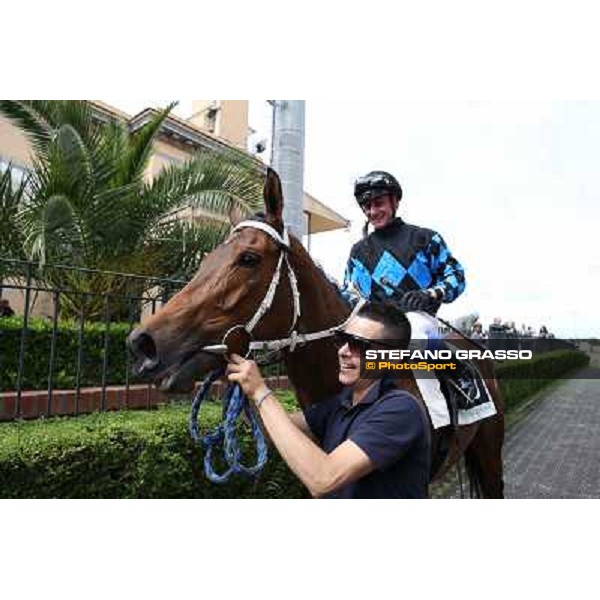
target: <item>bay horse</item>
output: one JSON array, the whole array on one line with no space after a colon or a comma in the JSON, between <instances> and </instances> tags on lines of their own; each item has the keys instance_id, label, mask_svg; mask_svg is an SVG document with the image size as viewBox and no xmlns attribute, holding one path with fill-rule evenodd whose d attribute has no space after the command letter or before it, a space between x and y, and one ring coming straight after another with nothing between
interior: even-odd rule
<instances>
[{"instance_id":1,"label":"bay horse","mask_svg":"<svg viewBox=\"0 0 600 600\"><path fill-rule=\"evenodd\" d=\"M237 224L229 238L204 258L195 277L166 304L131 333L128 342L134 357L134 369L145 379L154 381L162 392L191 390L197 377L224 366L224 357L206 350L220 344L233 332L250 330L253 340L289 340L283 353L288 375L300 405L304 408L339 391L337 349L331 336L320 337L304 344L291 343L290 331L294 329L299 339L314 332L323 332L340 325L352 312L337 288L315 264L298 239L286 233L282 216L284 202L280 180L276 172L268 168L264 189L265 214ZM478 366L495 403L497 414L470 425L432 429L432 453L436 458L441 439L445 435L445 458L432 474L432 481L439 480L463 454L472 490L486 498L503 498L502 448L504 436L504 406L491 361L480 361ZM415 380L397 379L395 384L422 399ZM465 349L477 349L469 340L452 335L453 344ZM289 277L279 277L287 267Z\"/></svg>"}]
</instances>

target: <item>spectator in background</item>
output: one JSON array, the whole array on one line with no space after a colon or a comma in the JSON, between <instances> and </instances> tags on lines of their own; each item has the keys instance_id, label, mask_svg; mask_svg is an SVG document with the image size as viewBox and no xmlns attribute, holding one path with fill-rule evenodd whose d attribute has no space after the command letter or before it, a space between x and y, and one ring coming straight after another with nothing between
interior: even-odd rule
<instances>
[{"instance_id":1,"label":"spectator in background","mask_svg":"<svg viewBox=\"0 0 600 600\"><path fill-rule=\"evenodd\" d=\"M8 299L0 299L0 317L11 317L15 315L14 311L10 305Z\"/></svg>"},{"instance_id":2,"label":"spectator in background","mask_svg":"<svg viewBox=\"0 0 600 600\"><path fill-rule=\"evenodd\" d=\"M489 337L502 337L506 335L507 326L502 324L502 321L500 317L495 317L492 323L489 327Z\"/></svg>"},{"instance_id":3,"label":"spectator in background","mask_svg":"<svg viewBox=\"0 0 600 600\"><path fill-rule=\"evenodd\" d=\"M542 325L542 326L539 331L539 337L541 338L545 338L549 337L549 334L547 329L545 325Z\"/></svg>"},{"instance_id":4,"label":"spectator in background","mask_svg":"<svg viewBox=\"0 0 600 600\"><path fill-rule=\"evenodd\" d=\"M483 331L482 326L482 324L477 322L473 326L471 333L471 337L474 339L479 339L477 340L486 339L486 336L487 337Z\"/></svg>"}]
</instances>

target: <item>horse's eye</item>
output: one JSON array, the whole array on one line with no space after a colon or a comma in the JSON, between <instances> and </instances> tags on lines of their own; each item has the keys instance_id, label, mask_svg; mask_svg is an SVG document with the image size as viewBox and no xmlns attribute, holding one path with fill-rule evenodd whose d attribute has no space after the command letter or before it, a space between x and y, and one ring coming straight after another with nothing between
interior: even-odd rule
<instances>
[{"instance_id":1,"label":"horse's eye","mask_svg":"<svg viewBox=\"0 0 600 600\"><path fill-rule=\"evenodd\" d=\"M240 255L238 261L238 265L242 267L255 267L260 263L261 259L260 255L250 252L245 252Z\"/></svg>"}]
</instances>

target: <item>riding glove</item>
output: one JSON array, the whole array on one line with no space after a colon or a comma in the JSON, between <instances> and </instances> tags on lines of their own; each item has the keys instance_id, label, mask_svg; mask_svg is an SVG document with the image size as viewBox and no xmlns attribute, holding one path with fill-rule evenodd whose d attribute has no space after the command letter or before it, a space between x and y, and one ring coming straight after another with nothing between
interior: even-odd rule
<instances>
[{"instance_id":1,"label":"riding glove","mask_svg":"<svg viewBox=\"0 0 600 600\"><path fill-rule=\"evenodd\" d=\"M433 298L428 292L421 290L417 290L415 291L407 292L402 298L402 303L407 311L427 310L433 304Z\"/></svg>"}]
</instances>

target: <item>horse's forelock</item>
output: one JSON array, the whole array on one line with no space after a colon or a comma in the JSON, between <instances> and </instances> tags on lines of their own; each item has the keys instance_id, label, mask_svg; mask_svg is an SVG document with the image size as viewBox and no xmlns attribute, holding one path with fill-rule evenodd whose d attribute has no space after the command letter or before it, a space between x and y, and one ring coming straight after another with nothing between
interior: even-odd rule
<instances>
[{"instance_id":1,"label":"horse's forelock","mask_svg":"<svg viewBox=\"0 0 600 600\"><path fill-rule=\"evenodd\" d=\"M283 234L284 224L281 222L274 223L268 216L265 212L260 211L253 214L249 220L253 220L261 222L269 225L272 227L281 235Z\"/></svg>"}]
</instances>

